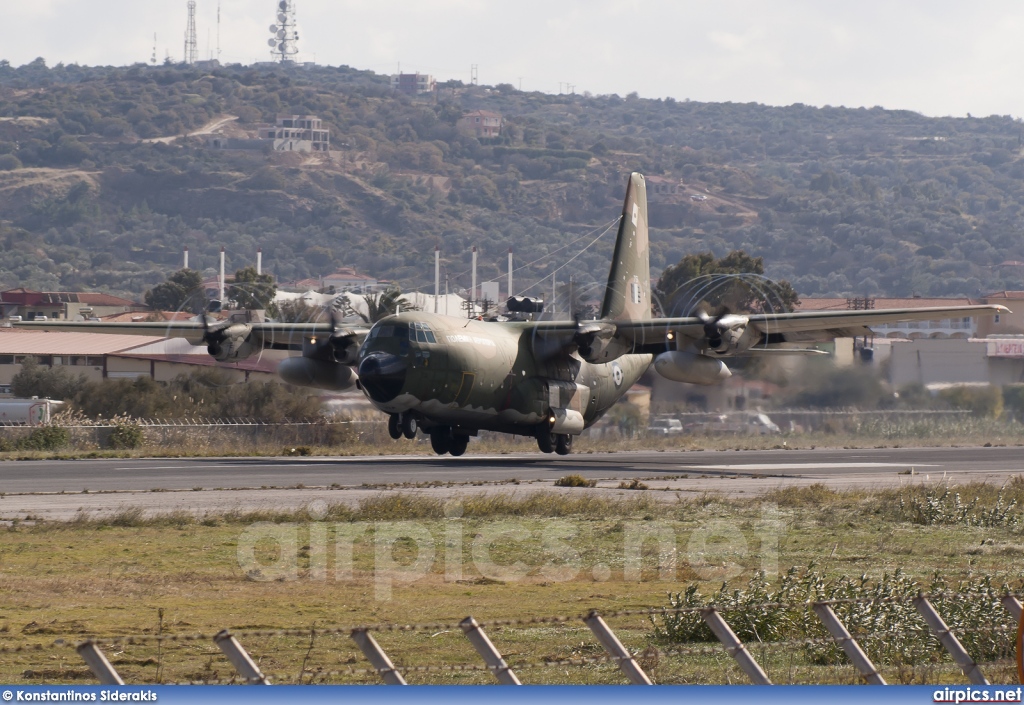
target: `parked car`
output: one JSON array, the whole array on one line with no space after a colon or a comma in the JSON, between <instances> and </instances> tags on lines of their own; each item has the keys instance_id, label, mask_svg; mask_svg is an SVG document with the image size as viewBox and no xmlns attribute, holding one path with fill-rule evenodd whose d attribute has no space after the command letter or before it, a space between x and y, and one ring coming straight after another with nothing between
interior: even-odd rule
<instances>
[{"instance_id":1,"label":"parked car","mask_svg":"<svg viewBox=\"0 0 1024 705\"><path fill-rule=\"evenodd\" d=\"M780 434L781 430L766 414L759 412L737 412L730 414L722 414L714 417L709 420L687 424L685 431L693 433L698 433L728 435L771 435Z\"/></svg>"},{"instance_id":2,"label":"parked car","mask_svg":"<svg viewBox=\"0 0 1024 705\"><path fill-rule=\"evenodd\" d=\"M648 427L648 435L657 436L665 436L679 434L683 432L683 426L680 420L674 418L660 417L651 420Z\"/></svg>"}]
</instances>

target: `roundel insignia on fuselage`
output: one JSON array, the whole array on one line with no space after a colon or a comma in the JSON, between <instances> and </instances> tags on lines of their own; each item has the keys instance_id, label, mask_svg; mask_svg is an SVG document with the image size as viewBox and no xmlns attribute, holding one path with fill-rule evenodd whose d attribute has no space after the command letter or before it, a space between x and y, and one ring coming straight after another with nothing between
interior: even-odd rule
<instances>
[{"instance_id":1,"label":"roundel insignia on fuselage","mask_svg":"<svg viewBox=\"0 0 1024 705\"><path fill-rule=\"evenodd\" d=\"M611 363L612 375L613 380L616 387L621 387L624 377L622 369L619 363L617 361Z\"/></svg>"}]
</instances>

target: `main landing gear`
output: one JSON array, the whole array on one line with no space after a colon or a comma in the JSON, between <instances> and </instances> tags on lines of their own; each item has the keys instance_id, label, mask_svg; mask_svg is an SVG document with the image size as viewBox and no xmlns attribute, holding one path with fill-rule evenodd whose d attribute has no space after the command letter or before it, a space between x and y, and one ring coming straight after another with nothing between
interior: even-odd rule
<instances>
[{"instance_id":1,"label":"main landing gear","mask_svg":"<svg viewBox=\"0 0 1024 705\"><path fill-rule=\"evenodd\" d=\"M438 455L450 454L457 457L463 455L467 450L470 438L468 435L454 433L450 426L436 426L429 431L431 447ZM410 439L414 438L419 427L415 418L407 414L393 414L389 417L388 424L389 435L396 440L403 437Z\"/></svg>"},{"instance_id":2,"label":"main landing gear","mask_svg":"<svg viewBox=\"0 0 1024 705\"><path fill-rule=\"evenodd\" d=\"M572 451L574 437L569 434L557 434L546 431L542 431L537 435L538 447L544 453L556 453L560 455L569 455Z\"/></svg>"},{"instance_id":3,"label":"main landing gear","mask_svg":"<svg viewBox=\"0 0 1024 705\"><path fill-rule=\"evenodd\" d=\"M453 433L450 427L441 426L433 428L430 432L431 448L439 455L451 454L456 457L463 455L467 449L470 438L466 435Z\"/></svg>"}]
</instances>

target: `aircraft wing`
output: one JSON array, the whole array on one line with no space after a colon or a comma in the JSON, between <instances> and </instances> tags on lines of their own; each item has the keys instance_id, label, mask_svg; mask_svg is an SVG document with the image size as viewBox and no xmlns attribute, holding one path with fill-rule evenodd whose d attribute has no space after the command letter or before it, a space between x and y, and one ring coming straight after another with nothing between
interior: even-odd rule
<instances>
[{"instance_id":1,"label":"aircraft wing","mask_svg":"<svg viewBox=\"0 0 1024 705\"><path fill-rule=\"evenodd\" d=\"M996 305L861 310L817 311L731 315L722 319L722 323L732 328L737 340L745 334L746 345L738 346L737 353L756 347L763 350L768 346L789 343L827 342L836 338L872 335L871 327L888 323L936 320L1008 313L1007 307ZM532 332L535 348L563 349L580 341L584 336L596 334L605 337L615 337L628 341L631 352L663 352L666 348L666 340L687 338L699 346L708 337L708 322L695 316L631 321L545 321L514 324Z\"/></svg>"},{"instance_id":2,"label":"aircraft wing","mask_svg":"<svg viewBox=\"0 0 1024 705\"><path fill-rule=\"evenodd\" d=\"M872 335L871 326L892 323L936 320L984 315L988 316L1010 312L1006 307L998 305L965 306L826 311L810 311L758 314L743 314L736 317L747 321L747 326L761 335L761 344L820 342L829 341L839 337L850 337ZM637 346L663 342L670 331L676 336L699 340L706 335L705 322L695 317L684 317L615 323L617 334L632 338Z\"/></svg>"},{"instance_id":3,"label":"aircraft wing","mask_svg":"<svg viewBox=\"0 0 1024 705\"><path fill-rule=\"evenodd\" d=\"M200 321L139 322L123 322L109 323L89 321L25 321L12 323L13 327L46 332L80 332L174 338L184 338L195 344L201 344L208 332L222 331L231 326L238 325L248 326L251 331L250 343L258 343L262 348L302 350L303 344L320 336L351 337L361 340L369 330L369 325L352 326L341 324L336 328L328 321L309 323L253 322L223 321L210 321L208 327Z\"/></svg>"}]
</instances>

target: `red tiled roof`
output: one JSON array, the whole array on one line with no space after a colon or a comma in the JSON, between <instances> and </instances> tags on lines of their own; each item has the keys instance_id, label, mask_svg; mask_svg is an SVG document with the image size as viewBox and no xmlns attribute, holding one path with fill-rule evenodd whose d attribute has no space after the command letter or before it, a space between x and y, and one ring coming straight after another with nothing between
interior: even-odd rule
<instances>
[{"instance_id":1,"label":"red tiled roof","mask_svg":"<svg viewBox=\"0 0 1024 705\"><path fill-rule=\"evenodd\" d=\"M280 361L260 358L255 356L241 361L230 363L220 363L210 356L195 354L190 355L178 354L132 354L128 351L111 355L121 358L139 359L173 363L217 367L223 367L229 369L237 369L274 374Z\"/></svg>"},{"instance_id":2,"label":"red tiled roof","mask_svg":"<svg viewBox=\"0 0 1024 705\"><path fill-rule=\"evenodd\" d=\"M23 334L14 336L0 335L0 354L47 355L105 355L130 349L164 339L159 336L118 335L112 334L45 332L27 330ZM6 330L21 330L19 329L2 329Z\"/></svg>"},{"instance_id":3,"label":"red tiled roof","mask_svg":"<svg viewBox=\"0 0 1024 705\"><path fill-rule=\"evenodd\" d=\"M0 292L0 301L15 302L27 302L33 305L44 304L82 303L91 305L106 306L136 306L137 304L130 300L103 293L83 292L42 292L25 289L24 287Z\"/></svg>"},{"instance_id":4,"label":"red tiled roof","mask_svg":"<svg viewBox=\"0 0 1024 705\"><path fill-rule=\"evenodd\" d=\"M903 308L916 308L973 305L980 302L966 297L956 298L937 298L912 297L908 298L874 298L874 309ZM830 298L802 298L796 310L805 311L848 310L847 298L828 297Z\"/></svg>"},{"instance_id":5,"label":"red tiled roof","mask_svg":"<svg viewBox=\"0 0 1024 705\"><path fill-rule=\"evenodd\" d=\"M189 312L179 311L129 311L102 316L100 319L105 322L136 322L153 320L154 316L159 321L191 320L195 314Z\"/></svg>"},{"instance_id":6,"label":"red tiled roof","mask_svg":"<svg viewBox=\"0 0 1024 705\"><path fill-rule=\"evenodd\" d=\"M1003 291L985 295L983 298L988 299L993 298L1019 300L1024 299L1024 291L1014 291Z\"/></svg>"}]
</instances>

